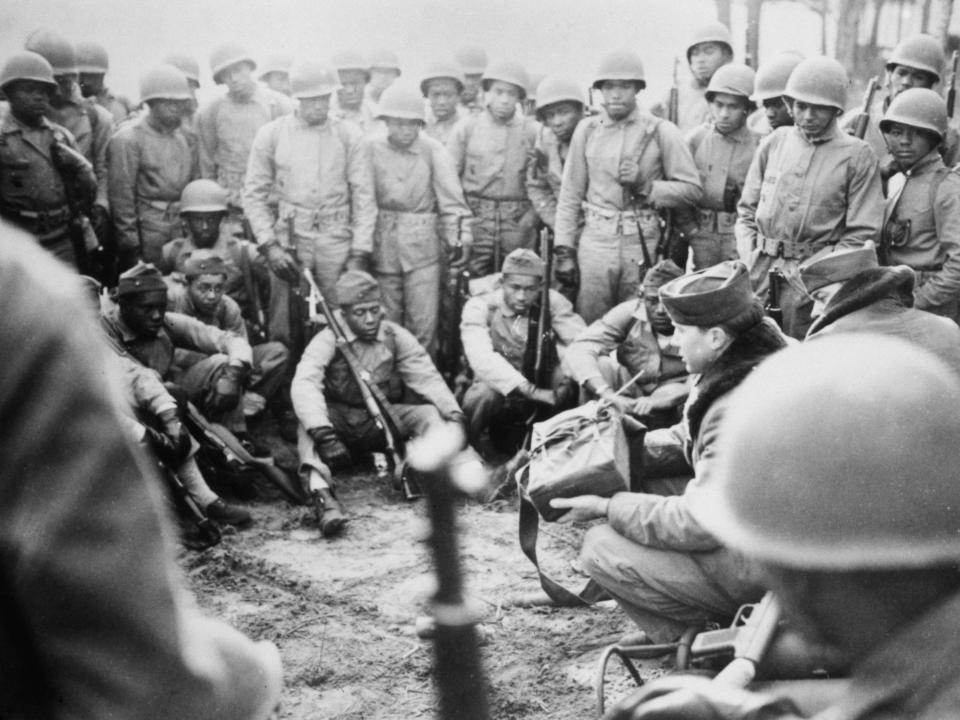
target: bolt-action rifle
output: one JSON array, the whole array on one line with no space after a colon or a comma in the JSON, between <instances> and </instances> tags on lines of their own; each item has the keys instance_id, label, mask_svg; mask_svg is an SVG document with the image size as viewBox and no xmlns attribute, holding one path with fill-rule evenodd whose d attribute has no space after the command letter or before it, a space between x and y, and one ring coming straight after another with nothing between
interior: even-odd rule
<instances>
[{"instance_id":1,"label":"bolt-action rifle","mask_svg":"<svg viewBox=\"0 0 960 720\"><path fill-rule=\"evenodd\" d=\"M951 71L946 100L948 118L953 118L955 109L957 89L956 88L956 83L958 71L958 64L960 64L960 52L955 50L952 54L951 63Z\"/></svg>"},{"instance_id":2,"label":"bolt-action rifle","mask_svg":"<svg viewBox=\"0 0 960 720\"><path fill-rule=\"evenodd\" d=\"M772 268L768 274L768 289L767 302L765 308L766 314L772 319L782 328L783 324L783 313L781 303L781 294L782 284L786 279L782 272L779 268Z\"/></svg>"},{"instance_id":3,"label":"bolt-action rifle","mask_svg":"<svg viewBox=\"0 0 960 720\"><path fill-rule=\"evenodd\" d=\"M657 259L671 257L678 240L677 235L676 209L668 208L662 213L662 224L661 235L655 253ZM679 59L675 56L673 67L672 84L669 93L667 119L676 125L679 121L679 81L678 77ZM646 258L648 270L651 266ZM685 263L679 263L682 267Z\"/></svg>"},{"instance_id":4,"label":"bolt-action rifle","mask_svg":"<svg viewBox=\"0 0 960 720\"><path fill-rule=\"evenodd\" d=\"M522 366L522 372L526 379L539 388L548 389L552 387L553 374L558 362L555 337L550 310L550 279L552 275L553 245L552 230L544 225L540 234L540 249L541 257L544 262L544 278L537 304L530 309L527 339Z\"/></svg>"},{"instance_id":5,"label":"bolt-action rifle","mask_svg":"<svg viewBox=\"0 0 960 720\"><path fill-rule=\"evenodd\" d=\"M880 88L879 78L875 75L869 82L864 95L863 105L863 109L861 113L857 118L854 127L854 135L858 138L863 139L866 133L870 119L870 113L874 100L876 94Z\"/></svg>"},{"instance_id":6,"label":"bolt-action rifle","mask_svg":"<svg viewBox=\"0 0 960 720\"><path fill-rule=\"evenodd\" d=\"M70 152L63 147L60 138L56 138L50 147L52 162L61 178L69 212L69 238L74 251L76 267L79 273L90 275L92 271L89 253L100 245L93 237L88 248L88 234L94 236L89 219L90 205L80 195L76 170L64 155Z\"/></svg>"},{"instance_id":7,"label":"bolt-action rifle","mask_svg":"<svg viewBox=\"0 0 960 720\"><path fill-rule=\"evenodd\" d=\"M267 326L264 312L260 304L258 289L254 280L251 264L246 248L241 248L240 262L244 288L248 301L249 315L251 334L251 344L257 344L267 341ZM258 245L248 218L244 216L241 221L244 239L254 247Z\"/></svg>"}]
</instances>

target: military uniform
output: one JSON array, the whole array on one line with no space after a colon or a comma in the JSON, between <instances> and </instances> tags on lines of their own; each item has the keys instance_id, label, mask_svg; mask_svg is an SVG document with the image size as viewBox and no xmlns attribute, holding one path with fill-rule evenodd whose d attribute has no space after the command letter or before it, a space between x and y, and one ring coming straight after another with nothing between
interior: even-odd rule
<instances>
[{"instance_id":1,"label":"military uniform","mask_svg":"<svg viewBox=\"0 0 960 720\"><path fill-rule=\"evenodd\" d=\"M534 147L536 161L529 163L526 184L528 195L541 221L551 229L555 229L557 201L560 191L564 163L570 149L569 144L562 143L550 128L540 127Z\"/></svg>"},{"instance_id":2,"label":"military uniform","mask_svg":"<svg viewBox=\"0 0 960 720\"><path fill-rule=\"evenodd\" d=\"M109 210L109 198L108 181L109 173L107 152L110 139L114 129L113 117L107 110L81 96L79 88L74 83L72 96L58 106L51 106L50 120L70 131L74 139L78 151L86 157L91 164L97 179L97 187L96 204Z\"/></svg>"},{"instance_id":3,"label":"military uniform","mask_svg":"<svg viewBox=\"0 0 960 720\"><path fill-rule=\"evenodd\" d=\"M705 96L707 85L701 85L695 78L690 78L688 82L678 84L678 117L675 124L682 132L686 133L711 120L709 105ZM667 120L669 107L669 93L668 96L651 108L651 114Z\"/></svg>"},{"instance_id":4,"label":"military uniform","mask_svg":"<svg viewBox=\"0 0 960 720\"><path fill-rule=\"evenodd\" d=\"M453 133L455 128L463 116L463 113L458 109L453 112L450 117L441 121L436 118L428 108L427 113L427 117L423 132L430 137L438 141L446 147Z\"/></svg>"},{"instance_id":5,"label":"military uniform","mask_svg":"<svg viewBox=\"0 0 960 720\"><path fill-rule=\"evenodd\" d=\"M695 205L702 195L697 168L677 128L635 107L626 118L615 122L606 113L583 120L574 133L564 171L557 212L555 245L576 248L580 270L580 288L577 300L577 310L587 323L594 321L619 302L636 296L640 278L640 264L643 259L638 224L651 257L655 256L661 230L658 208L678 208ZM618 178L619 163L626 156L639 157L640 180L651 183L650 192L644 203L634 203ZM578 242L577 235L581 221L585 224Z\"/></svg>"},{"instance_id":6,"label":"military uniform","mask_svg":"<svg viewBox=\"0 0 960 720\"><path fill-rule=\"evenodd\" d=\"M113 123L115 127L129 115L135 108L126 97L115 95L105 87L101 92L92 99L110 113L113 119Z\"/></svg>"},{"instance_id":7,"label":"military uniform","mask_svg":"<svg viewBox=\"0 0 960 720\"><path fill-rule=\"evenodd\" d=\"M179 200L183 188L198 175L198 150L179 127L169 131L162 129L147 114L122 128L111 139L109 147L109 195L119 249L128 253L139 249L144 260L159 265L162 261L164 245L180 235Z\"/></svg>"},{"instance_id":8,"label":"military uniform","mask_svg":"<svg viewBox=\"0 0 960 720\"><path fill-rule=\"evenodd\" d=\"M359 107L355 109L342 108L336 99L331 101L330 115L338 120L350 122L357 126L365 136L383 130L383 124L377 119L378 113L377 104L365 96Z\"/></svg>"}]
</instances>

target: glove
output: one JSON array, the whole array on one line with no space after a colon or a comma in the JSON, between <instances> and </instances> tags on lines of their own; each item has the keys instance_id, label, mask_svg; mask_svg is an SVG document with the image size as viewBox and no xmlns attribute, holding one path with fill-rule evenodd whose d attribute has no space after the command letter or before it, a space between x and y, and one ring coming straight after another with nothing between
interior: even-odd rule
<instances>
[{"instance_id":1,"label":"glove","mask_svg":"<svg viewBox=\"0 0 960 720\"><path fill-rule=\"evenodd\" d=\"M107 237L110 225L110 218L109 211L101 205L94 204L90 213L90 220L97 237L102 245Z\"/></svg>"},{"instance_id":2,"label":"glove","mask_svg":"<svg viewBox=\"0 0 960 720\"><path fill-rule=\"evenodd\" d=\"M207 404L208 408L215 414L223 414L235 408L241 398L244 381L244 367L227 364L221 371L214 384L213 390Z\"/></svg>"},{"instance_id":3,"label":"glove","mask_svg":"<svg viewBox=\"0 0 960 720\"><path fill-rule=\"evenodd\" d=\"M575 249L567 246L557 246L554 251L556 257L556 261L554 267L554 274L556 279L560 284L568 286L575 286L577 281L578 268Z\"/></svg>"},{"instance_id":4,"label":"glove","mask_svg":"<svg viewBox=\"0 0 960 720\"><path fill-rule=\"evenodd\" d=\"M317 451L321 458L328 466L332 472L350 467L352 463L349 451L339 438L335 430L331 426L313 428L307 431L314 443Z\"/></svg>"},{"instance_id":5,"label":"glove","mask_svg":"<svg viewBox=\"0 0 960 720\"><path fill-rule=\"evenodd\" d=\"M723 200L724 212L736 212L742 189L741 186L735 183L728 183L724 189Z\"/></svg>"},{"instance_id":6,"label":"glove","mask_svg":"<svg viewBox=\"0 0 960 720\"><path fill-rule=\"evenodd\" d=\"M171 435L167 431L161 432L149 427L146 428L146 438L159 459L170 469L176 469L188 458L191 450L191 439L187 430L178 422L179 427L175 435Z\"/></svg>"},{"instance_id":7,"label":"glove","mask_svg":"<svg viewBox=\"0 0 960 720\"><path fill-rule=\"evenodd\" d=\"M371 253L352 251L347 260L345 266L345 271L360 271L369 273L371 266Z\"/></svg>"},{"instance_id":8,"label":"glove","mask_svg":"<svg viewBox=\"0 0 960 720\"><path fill-rule=\"evenodd\" d=\"M299 277L296 263L290 253L275 242L262 246L261 251L265 256L270 269L278 278L292 284L299 281Z\"/></svg>"}]
</instances>

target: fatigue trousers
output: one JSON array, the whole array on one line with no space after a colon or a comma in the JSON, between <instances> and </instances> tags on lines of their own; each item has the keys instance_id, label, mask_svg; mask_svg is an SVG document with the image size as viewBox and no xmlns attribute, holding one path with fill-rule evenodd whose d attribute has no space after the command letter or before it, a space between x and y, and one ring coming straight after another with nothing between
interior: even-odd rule
<instances>
[{"instance_id":1,"label":"fatigue trousers","mask_svg":"<svg viewBox=\"0 0 960 720\"><path fill-rule=\"evenodd\" d=\"M440 267L439 262L401 274L376 274L382 293L382 302L387 319L401 325L413 334L434 360L437 352L438 312L440 297Z\"/></svg>"},{"instance_id":2,"label":"fatigue trousers","mask_svg":"<svg viewBox=\"0 0 960 720\"><path fill-rule=\"evenodd\" d=\"M335 403L328 403L328 413L331 424L341 441L354 453L376 452L385 450L385 441L383 435L377 428L373 418L366 409ZM435 405L419 404L415 405L395 403L391 405L401 425L397 430L404 439L424 434L431 427L443 421ZM300 472L306 484L307 474L313 469L329 482L332 476L331 472L318 453L312 439L301 424L298 429L298 452L300 463Z\"/></svg>"},{"instance_id":3,"label":"fatigue trousers","mask_svg":"<svg viewBox=\"0 0 960 720\"><path fill-rule=\"evenodd\" d=\"M580 282L576 305L577 312L588 325L599 318L612 307L626 300L636 297L641 280L640 267L643 262L643 254L638 233L628 234L611 234L595 230L588 223L581 236L578 249L578 263L580 271ZM654 242L650 252L656 251Z\"/></svg>"},{"instance_id":4,"label":"fatigue trousers","mask_svg":"<svg viewBox=\"0 0 960 720\"><path fill-rule=\"evenodd\" d=\"M687 237L692 258L692 271L696 272L728 260L736 260L740 258L737 248L736 238L733 234L727 233L710 232L705 230L698 230Z\"/></svg>"},{"instance_id":5,"label":"fatigue trousers","mask_svg":"<svg viewBox=\"0 0 960 720\"><path fill-rule=\"evenodd\" d=\"M782 328L785 334L798 340L803 340L812 323L811 313L814 303L802 285L798 269L801 261L776 257L754 251L750 275L754 291L762 302L767 305L769 297L769 271L774 268L779 268L786 280L780 282L780 304L783 319Z\"/></svg>"},{"instance_id":6,"label":"fatigue trousers","mask_svg":"<svg viewBox=\"0 0 960 720\"><path fill-rule=\"evenodd\" d=\"M518 248L537 250L536 228L532 213L532 204L528 201L499 201L467 196L467 201L473 211L474 219L472 226L473 243L468 263L468 269L473 277L480 277L499 272L505 257L512 251Z\"/></svg>"},{"instance_id":7,"label":"fatigue trousers","mask_svg":"<svg viewBox=\"0 0 960 720\"><path fill-rule=\"evenodd\" d=\"M141 201L136 204L139 221L139 229L140 255L145 262L161 266L163 261L162 249L165 244L176 238L184 235L179 213L179 202ZM136 249L121 244L118 250L121 254L127 254Z\"/></svg>"},{"instance_id":8,"label":"fatigue trousers","mask_svg":"<svg viewBox=\"0 0 960 720\"><path fill-rule=\"evenodd\" d=\"M252 346L253 366L249 381L249 389L265 398L269 402L277 393L285 379L289 358L289 351L281 342L269 342Z\"/></svg>"},{"instance_id":9,"label":"fatigue trousers","mask_svg":"<svg viewBox=\"0 0 960 720\"><path fill-rule=\"evenodd\" d=\"M605 589L654 643L670 642L679 637L688 626L714 622L727 624L742 604L758 601L763 593L762 588L751 582L736 583L728 581L724 587L696 560L697 554L658 549L637 544L619 534L610 525L598 525L586 532L580 559L591 578Z\"/></svg>"},{"instance_id":10,"label":"fatigue trousers","mask_svg":"<svg viewBox=\"0 0 960 720\"><path fill-rule=\"evenodd\" d=\"M215 384L229 363L229 357L224 354L210 355L191 363L191 356L178 350L175 356L175 364L171 379L185 391L190 401L197 405L207 418L225 425L230 430L236 432L244 432L246 427L241 402L237 403L236 407L222 414L214 412L209 406L208 400ZM193 352L194 357L202 354Z\"/></svg>"}]
</instances>

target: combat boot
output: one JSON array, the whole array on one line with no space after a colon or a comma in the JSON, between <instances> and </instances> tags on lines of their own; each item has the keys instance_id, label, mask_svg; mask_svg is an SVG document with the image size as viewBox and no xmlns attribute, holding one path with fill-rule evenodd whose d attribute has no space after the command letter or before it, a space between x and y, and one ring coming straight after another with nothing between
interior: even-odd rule
<instances>
[{"instance_id":1,"label":"combat boot","mask_svg":"<svg viewBox=\"0 0 960 720\"><path fill-rule=\"evenodd\" d=\"M319 488L312 491L312 498L317 516L317 520L323 537L331 537L337 534L348 520L343 507L329 488Z\"/></svg>"}]
</instances>

